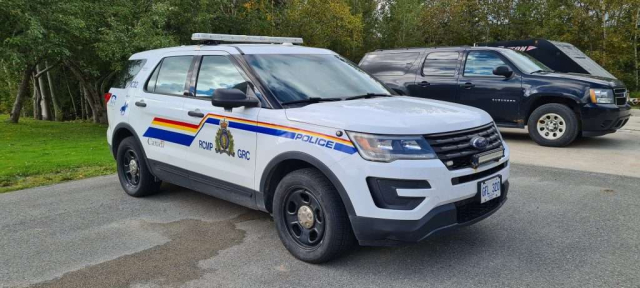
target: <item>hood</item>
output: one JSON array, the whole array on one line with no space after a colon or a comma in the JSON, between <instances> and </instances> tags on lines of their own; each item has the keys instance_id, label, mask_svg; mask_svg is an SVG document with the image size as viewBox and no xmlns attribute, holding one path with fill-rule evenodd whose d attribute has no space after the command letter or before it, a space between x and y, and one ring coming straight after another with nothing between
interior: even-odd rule
<instances>
[{"instance_id":1,"label":"hood","mask_svg":"<svg viewBox=\"0 0 640 288\"><path fill-rule=\"evenodd\" d=\"M563 79L567 79L576 80L584 82L593 83L606 86L615 87L620 87L625 85L621 81L617 79L591 75L589 74L571 73L549 72L544 73L539 73L534 75L546 77L551 77Z\"/></svg>"},{"instance_id":2,"label":"hood","mask_svg":"<svg viewBox=\"0 0 640 288\"><path fill-rule=\"evenodd\" d=\"M303 107L286 109L286 115L289 120L294 121L352 131L379 134L429 134L460 130L477 127L491 122L492 118L484 111L471 107L447 102L410 97L396 96L346 101L326 102L307 105Z\"/></svg>"}]
</instances>

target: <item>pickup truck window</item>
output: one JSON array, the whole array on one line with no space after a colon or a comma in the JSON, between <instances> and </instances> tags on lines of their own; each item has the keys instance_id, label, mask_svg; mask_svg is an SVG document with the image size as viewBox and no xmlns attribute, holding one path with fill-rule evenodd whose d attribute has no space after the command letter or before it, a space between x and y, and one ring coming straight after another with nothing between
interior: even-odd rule
<instances>
[{"instance_id":1,"label":"pickup truck window","mask_svg":"<svg viewBox=\"0 0 640 288\"><path fill-rule=\"evenodd\" d=\"M472 51L468 53L464 71L464 76L494 76L493 71L495 67L506 65L497 54L489 51Z\"/></svg>"},{"instance_id":2,"label":"pickup truck window","mask_svg":"<svg viewBox=\"0 0 640 288\"><path fill-rule=\"evenodd\" d=\"M530 74L537 71L541 71L552 72L552 70L548 67L534 58L522 52L513 50L506 50L501 53L505 56L520 69L523 73Z\"/></svg>"},{"instance_id":3,"label":"pickup truck window","mask_svg":"<svg viewBox=\"0 0 640 288\"><path fill-rule=\"evenodd\" d=\"M457 52L435 52L427 55L423 68L423 76L454 76L457 68L459 53Z\"/></svg>"},{"instance_id":4,"label":"pickup truck window","mask_svg":"<svg viewBox=\"0 0 640 288\"><path fill-rule=\"evenodd\" d=\"M404 75L414 62L421 54L417 52L401 52L397 53L368 54L361 60L360 67L375 75L388 75L397 76Z\"/></svg>"}]
</instances>

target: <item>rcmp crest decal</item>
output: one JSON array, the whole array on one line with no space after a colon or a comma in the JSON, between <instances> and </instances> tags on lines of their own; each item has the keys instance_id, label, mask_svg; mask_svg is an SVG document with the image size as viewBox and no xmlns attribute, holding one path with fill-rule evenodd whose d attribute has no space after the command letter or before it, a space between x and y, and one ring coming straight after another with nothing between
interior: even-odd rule
<instances>
[{"instance_id":1,"label":"rcmp crest decal","mask_svg":"<svg viewBox=\"0 0 640 288\"><path fill-rule=\"evenodd\" d=\"M233 137L231 133L228 128L229 123L224 118L220 123L220 127L217 132L215 139L215 153L226 154L232 157L235 157L234 148L234 142Z\"/></svg>"}]
</instances>

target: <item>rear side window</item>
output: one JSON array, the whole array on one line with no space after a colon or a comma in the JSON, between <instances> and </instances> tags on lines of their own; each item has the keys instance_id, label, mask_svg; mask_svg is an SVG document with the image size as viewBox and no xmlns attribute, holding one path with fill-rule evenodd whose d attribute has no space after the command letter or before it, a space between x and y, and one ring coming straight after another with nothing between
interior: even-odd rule
<instances>
[{"instance_id":1,"label":"rear side window","mask_svg":"<svg viewBox=\"0 0 640 288\"><path fill-rule=\"evenodd\" d=\"M155 70L148 82L146 88L148 92L171 95L176 95L180 96L184 95L186 83L193 56L177 56L173 57L164 58L159 66Z\"/></svg>"},{"instance_id":2,"label":"rear side window","mask_svg":"<svg viewBox=\"0 0 640 288\"><path fill-rule=\"evenodd\" d=\"M123 89L129 86L131 82L140 71L146 62L145 58L138 60L129 60L123 69L117 73L117 74L112 85L113 88Z\"/></svg>"},{"instance_id":3,"label":"rear side window","mask_svg":"<svg viewBox=\"0 0 640 288\"><path fill-rule=\"evenodd\" d=\"M429 54L428 54L425 60L423 68L423 75L428 76L454 76L456 72L458 62L459 52L434 52Z\"/></svg>"},{"instance_id":4,"label":"rear side window","mask_svg":"<svg viewBox=\"0 0 640 288\"><path fill-rule=\"evenodd\" d=\"M506 66L506 65L497 54L492 52L486 51L472 51L468 54L465 66L464 73L465 76L495 76L493 73L494 68L501 66Z\"/></svg>"},{"instance_id":5,"label":"rear side window","mask_svg":"<svg viewBox=\"0 0 640 288\"><path fill-rule=\"evenodd\" d=\"M360 67L371 74L378 75L404 75L421 53L415 52L401 52L399 53L367 54L360 63Z\"/></svg>"},{"instance_id":6,"label":"rear side window","mask_svg":"<svg viewBox=\"0 0 640 288\"><path fill-rule=\"evenodd\" d=\"M204 56L201 63L196 88L196 97L211 97L216 89L222 88L224 89L235 88L239 89L244 88L246 81L234 64L225 56Z\"/></svg>"}]
</instances>

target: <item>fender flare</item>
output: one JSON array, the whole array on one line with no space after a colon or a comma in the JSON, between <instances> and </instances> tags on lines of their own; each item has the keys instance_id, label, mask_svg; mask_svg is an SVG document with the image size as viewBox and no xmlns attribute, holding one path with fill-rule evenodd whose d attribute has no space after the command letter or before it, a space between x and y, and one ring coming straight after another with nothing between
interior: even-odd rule
<instances>
[{"instance_id":1,"label":"fender flare","mask_svg":"<svg viewBox=\"0 0 640 288\"><path fill-rule=\"evenodd\" d=\"M267 192L267 180L272 177L276 166L286 160L300 160L308 163L322 172L327 177L337 190L350 218L356 215L351 201L344 187L328 166L316 158L306 153L295 151L291 151L289 152L285 152L273 158L266 166L261 176L259 194L256 198L257 205L261 210L268 211L265 207L266 200L265 197Z\"/></svg>"},{"instance_id":2,"label":"fender flare","mask_svg":"<svg viewBox=\"0 0 640 288\"><path fill-rule=\"evenodd\" d=\"M522 110L523 119L527 122L528 118L533 111L533 104L540 99L545 98L560 98L564 100L568 100L574 102L578 107L582 103L580 98L576 96L571 94L559 93L555 93L539 92L541 93L536 93L529 96L526 102L526 105L523 105Z\"/></svg>"},{"instance_id":3,"label":"fender flare","mask_svg":"<svg viewBox=\"0 0 640 288\"><path fill-rule=\"evenodd\" d=\"M146 164L150 169L149 170L152 175L157 178L158 177L154 174L149 161L146 155L145 149L133 127L127 123L119 123L113 130L112 136L111 143L115 144L114 139L118 132L124 129L124 130L128 130L135 140L137 144L138 144L143 155L142 156ZM117 145L113 145L112 149L112 153L114 157L114 159L117 158L117 151L118 147L115 146Z\"/></svg>"}]
</instances>

